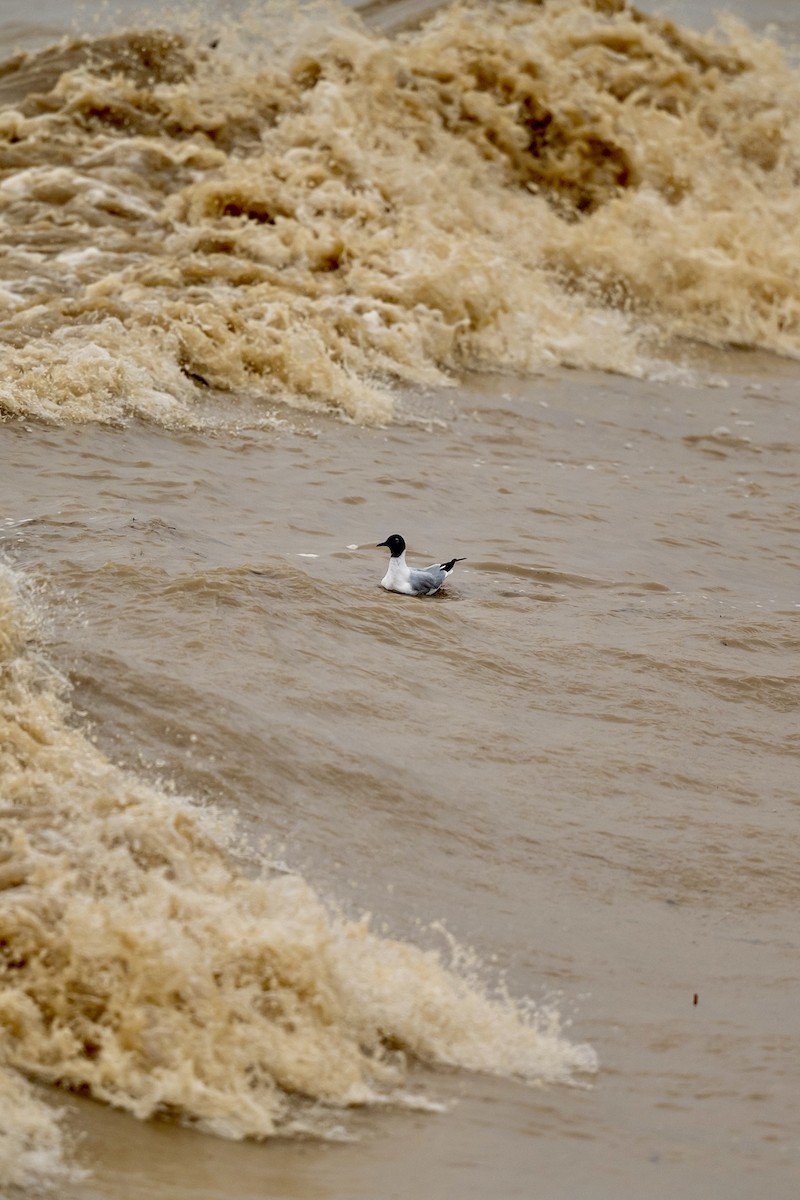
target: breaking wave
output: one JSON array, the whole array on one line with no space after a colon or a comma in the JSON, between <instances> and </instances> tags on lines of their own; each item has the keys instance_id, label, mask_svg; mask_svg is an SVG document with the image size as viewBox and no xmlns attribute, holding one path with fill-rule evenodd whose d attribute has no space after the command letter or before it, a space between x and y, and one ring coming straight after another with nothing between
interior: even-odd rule
<instances>
[{"instance_id":1,"label":"breaking wave","mask_svg":"<svg viewBox=\"0 0 800 1200\"><path fill-rule=\"evenodd\" d=\"M532 372L554 363L648 376L680 357L678 338L800 355L800 84L778 46L726 18L714 35L696 35L616 0L513 1L494 5L462 4L443 10L417 29L390 37L371 32L351 14L317 6L308 13L277 7L224 26L180 19L181 32L140 28L17 56L0 70L0 208L4 253L0 274L0 409L9 414L70 421L118 421L132 413L156 423L257 423L269 420L277 405L332 409L362 422L391 417L395 385L436 386L471 368Z\"/></svg>"},{"instance_id":2,"label":"breaking wave","mask_svg":"<svg viewBox=\"0 0 800 1200\"><path fill-rule=\"evenodd\" d=\"M300 876L276 873L269 864L245 870L233 819L121 770L104 757L75 722L60 679L41 652L34 618L19 577L0 566L0 776L3 780L3 821L0 830L0 1109L4 1115L0 1152L0 1179L9 1184L51 1178L66 1171L58 1115L18 1076L90 1095L144 1119L160 1112L227 1138L262 1138L301 1131L327 1136L326 1108L376 1103L426 1104L424 1097L408 1096L404 1084L408 1059L534 1080L565 1081L596 1068L593 1050L565 1039L557 1015L488 991L476 964L456 947L447 956L373 933L367 918L354 922L334 914Z\"/></svg>"}]
</instances>

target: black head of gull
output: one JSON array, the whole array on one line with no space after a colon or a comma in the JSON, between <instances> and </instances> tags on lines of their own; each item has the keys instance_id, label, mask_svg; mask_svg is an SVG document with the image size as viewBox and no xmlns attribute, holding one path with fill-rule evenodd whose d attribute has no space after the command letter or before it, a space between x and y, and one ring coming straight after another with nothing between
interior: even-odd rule
<instances>
[{"instance_id":1,"label":"black head of gull","mask_svg":"<svg viewBox=\"0 0 800 1200\"><path fill-rule=\"evenodd\" d=\"M432 595L438 591L458 561L464 561L464 558L456 558L421 569L410 568L405 560L406 544L404 538L399 534L393 534L377 546L386 546L390 551L389 569L380 583L385 589L413 596Z\"/></svg>"},{"instance_id":2,"label":"black head of gull","mask_svg":"<svg viewBox=\"0 0 800 1200\"><path fill-rule=\"evenodd\" d=\"M404 538L398 534L391 534L384 542L377 544L379 548L385 546L390 549L390 553L392 557L399 557L406 551L406 544Z\"/></svg>"}]
</instances>

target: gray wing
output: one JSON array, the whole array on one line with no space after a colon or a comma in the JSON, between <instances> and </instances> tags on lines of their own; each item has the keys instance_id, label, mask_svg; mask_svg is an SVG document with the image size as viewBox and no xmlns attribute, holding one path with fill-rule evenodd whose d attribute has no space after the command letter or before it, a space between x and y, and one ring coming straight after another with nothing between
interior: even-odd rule
<instances>
[{"instance_id":1,"label":"gray wing","mask_svg":"<svg viewBox=\"0 0 800 1200\"><path fill-rule=\"evenodd\" d=\"M440 588L446 577L446 573L441 565L436 564L424 569L411 568L409 581L416 594L433 594Z\"/></svg>"}]
</instances>

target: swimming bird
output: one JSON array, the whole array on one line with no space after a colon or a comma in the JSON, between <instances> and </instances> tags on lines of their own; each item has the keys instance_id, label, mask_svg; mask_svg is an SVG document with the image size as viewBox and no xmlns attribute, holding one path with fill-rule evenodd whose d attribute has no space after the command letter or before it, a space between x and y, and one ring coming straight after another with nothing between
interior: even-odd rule
<instances>
[{"instance_id":1,"label":"swimming bird","mask_svg":"<svg viewBox=\"0 0 800 1200\"><path fill-rule=\"evenodd\" d=\"M422 569L411 568L407 565L405 557L406 543L400 534L393 534L377 546L387 546L390 551L389 569L380 584L385 589L408 595L420 596L436 594L457 563L466 559L457 558Z\"/></svg>"}]
</instances>

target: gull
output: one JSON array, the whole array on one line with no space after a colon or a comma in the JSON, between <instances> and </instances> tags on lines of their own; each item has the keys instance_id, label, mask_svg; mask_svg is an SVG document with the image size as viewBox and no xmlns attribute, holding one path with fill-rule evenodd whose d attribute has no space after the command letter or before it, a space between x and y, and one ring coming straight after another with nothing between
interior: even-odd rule
<instances>
[{"instance_id":1,"label":"gull","mask_svg":"<svg viewBox=\"0 0 800 1200\"><path fill-rule=\"evenodd\" d=\"M422 569L411 568L407 565L405 557L406 545L404 538L398 534L392 534L383 542L377 545L389 547L390 553L389 569L380 584L384 589L416 596L431 595L437 592L452 571L456 563L465 559L457 558Z\"/></svg>"}]
</instances>

